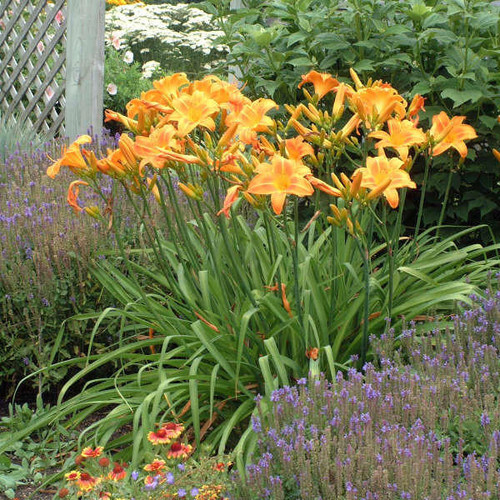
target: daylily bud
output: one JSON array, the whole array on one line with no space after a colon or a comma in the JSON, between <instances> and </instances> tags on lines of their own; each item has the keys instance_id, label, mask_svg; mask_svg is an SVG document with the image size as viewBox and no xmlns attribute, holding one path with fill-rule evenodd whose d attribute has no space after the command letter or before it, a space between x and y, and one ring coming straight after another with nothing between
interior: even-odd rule
<instances>
[{"instance_id":1,"label":"daylily bud","mask_svg":"<svg viewBox=\"0 0 500 500\"><path fill-rule=\"evenodd\" d=\"M351 77L355 84L357 90L358 90L364 87L357 74L352 67L349 69Z\"/></svg>"},{"instance_id":2,"label":"daylily bud","mask_svg":"<svg viewBox=\"0 0 500 500\"><path fill-rule=\"evenodd\" d=\"M247 192L243 192L243 195L249 204L253 207L257 209L257 208L261 208L261 204L262 205L257 199Z\"/></svg>"},{"instance_id":3,"label":"daylily bud","mask_svg":"<svg viewBox=\"0 0 500 500\"><path fill-rule=\"evenodd\" d=\"M291 119L290 122L299 135L304 136L306 136L312 133L311 129L309 129L304 126L295 119Z\"/></svg>"},{"instance_id":4,"label":"daylily bud","mask_svg":"<svg viewBox=\"0 0 500 500\"><path fill-rule=\"evenodd\" d=\"M346 220L347 229L349 233L353 236L355 236L354 229L354 227L351 220L348 217Z\"/></svg>"},{"instance_id":5,"label":"daylily bud","mask_svg":"<svg viewBox=\"0 0 500 500\"><path fill-rule=\"evenodd\" d=\"M213 144L212 138L210 134L205 130L203 135L205 143L208 148L212 148Z\"/></svg>"},{"instance_id":6,"label":"daylily bud","mask_svg":"<svg viewBox=\"0 0 500 500\"><path fill-rule=\"evenodd\" d=\"M382 194L387 188L391 183L391 179L387 179L386 181L378 186L367 195L366 200L370 201L376 198Z\"/></svg>"},{"instance_id":7,"label":"daylily bud","mask_svg":"<svg viewBox=\"0 0 500 500\"><path fill-rule=\"evenodd\" d=\"M351 182L347 176L346 176L342 171L340 175L342 183L345 187L350 187L351 183Z\"/></svg>"},{"instance_id":8,"label":"daylily bud","mask_svg":"<svg viewBox=\"0 0 500 500\"><path fill-rule=\"evenodd\" d=\"M218 143L218 149L226 147L234 136L236 131L238 127L238 123L235 123L225 131L225 132L221 138Z\"/></svg>"},{"instance_id":9,"label":"daylily bud","mask_svg":"<svg viewBox=\"0 0 500 500\"><path fill-rule=\"evenodd\" d=\"M353 177L351 186L350 193L353 198L355 198L358 193L362 180L363 174L362 176L362 172L359 172Z\"/></svg>"},{"instance_id":10,"label":"daylily bud","mask_svg":"<svg viewBox=\"0 0 500 500\"><path fill-rule=\"evenodd\" d=\"M100 207L94 206L90 206L92 207L84 207L83 210L90 216L96 219L100 219L101 215L99 208Z\"/></svg>"},{"instance_id":11,"label":"daylily bud","mask_svg":"<svg viewBox=\"0 0 500 500\"><path fill-rule=\"evenodd\" d=\"M332 180L336 186L339 190L343 190L344 188L344 186L339 179L335 173L331 173L331 176Z\"/></svg>"},{"instance_id":12,"label":"daylily bud","mask_svg":"<svg viewBox=\"0 0 500 500\"><path fill-rule=\"evenodd\" d=\"M341 213L337 206L334 204L330 204L330 208L332 211L336 219L340 221L341 219Z\"/></svg>"},{"instance_id":13,"label":"daylily bud","mask_svg":"<svg viewBox=\"0 0 500 500\"><path fill-rule=\"evenodd\" d=\"M200 199L195 191L195 187L191 184L186 185L180 182L178 184L179 188L183 191L185 195L193 199Z\"/></svg>"},{"instance_id":14,"label":"daylily bud","mask_svg":"<svg viewBox=\"0 0 500 500\"><path fill-rule=\"evenodd\" d=\"M327 221L331 224L336 226L337 227L341 227L341 222L336 219L332 217L328 216L327 219Z\"/></svg>"}]
</instances>

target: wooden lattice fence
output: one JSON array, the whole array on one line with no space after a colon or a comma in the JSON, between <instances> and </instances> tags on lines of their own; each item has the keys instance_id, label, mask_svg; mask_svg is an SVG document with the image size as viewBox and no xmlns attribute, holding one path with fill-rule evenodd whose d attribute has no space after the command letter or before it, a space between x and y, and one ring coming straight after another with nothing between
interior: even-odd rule
<instances>
[{"instance_id":1,"label":"wooden lattice fence","mask_svg":"<svg viewBox=\"0 0 500 500\"><path fill-rule=\"evenodd\" d=\"M17 120L49 137L64 133L64 124L66 104L65 95L66 61L66 0L0 0L0 113Z\"/></svg>"}]
</instances>

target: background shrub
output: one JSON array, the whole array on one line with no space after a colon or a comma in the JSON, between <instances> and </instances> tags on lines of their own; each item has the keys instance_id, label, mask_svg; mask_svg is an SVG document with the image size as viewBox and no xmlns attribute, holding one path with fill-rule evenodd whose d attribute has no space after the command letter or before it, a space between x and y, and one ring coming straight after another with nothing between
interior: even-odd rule
<instances>
[{"instance_id":1,"label":"background shrub","mask_svg":"<svg viewBox=\"0 0 500 500\"><path fill-rule=\"evenodd\" d=\"M114 36L122 40L122 47L133 52L135 60L142 65L150 61L159 61L163 74L171 72L185 72L192 78L214 70L227 55L227 47L215 42L223 33L215 27L212 15L208 14L188 3L157 3L142 5L130 5L115 7L106 13L106 29L108 44Z\"/></svg>"},{"instance_id":2,"label":"background shrub","mask_svg":"<svg viewBox=\"0 0 500 500\"><path fill-rule=\"evenodd\" d=\"M451 183L451 192L445 220L447 224L471 225L486 221L500 236L500 222L497 216L500 188L497 164L491 153L492 148L500 144L500 124L495 121L500 107L500 49L498 45L500 10L498 3L478 0L431 0L404 2L393 0L383 2L372 0L278 0L271 2L245 1L247 8L229 14L221 8L229 4L211 0L203 3L205 11L212 13L226 34L223 40L230 48L227 60L252 95L264 93L281 103L298 101L302 96L296 89L297 75L314 68L346 79L350 66L359 72L363 81L368 75L388 82L409 98L418 92L426 97L426 113L423 122L439 109L445 109L449 114L464 115L480 136L465 165L450 172L450 163L445 159L435 163L428 185L428 201L424 214L424 223L429 226L437 223L447 182ZM414 225L417 208L414 198L410 194L406 219L407 225ZM421 184L423 166L417 163L411 175ZM486 240L491 239L487 231L480 235Z\"/></svg>"}]
</instances>

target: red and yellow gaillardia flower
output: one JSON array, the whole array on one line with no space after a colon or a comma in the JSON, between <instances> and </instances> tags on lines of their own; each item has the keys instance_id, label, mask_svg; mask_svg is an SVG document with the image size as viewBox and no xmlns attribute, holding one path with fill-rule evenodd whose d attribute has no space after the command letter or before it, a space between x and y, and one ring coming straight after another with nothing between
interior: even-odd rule
<instances>
[{"instance_id":1,"label":"red and yellow gaillardia flower","mask_svg":"<svg viewBox=\"0 0 500 500\"><path fill-rule=\"evenodd\" d=\"M81 455L82 457L87 458L95 458L101 456L102 453L104 449L102 446L99 446L94 449L90 447L87 447L82 450Z\"/></svg>"},{"instance_id":2,"label":"red and yellow gaillardia flower","mask_svg":"<svg viewBox=\"0 0 500 500\"><path fill-rule=\"evenodd\" d=\"M191 453L192 449L192 445L185 445L179 442L174 442L171 446L169 452L168 450L167 458L170 459L187 458L190 453Z\"/></svg>"},{"instance_id":3,"label":"red and yellow gaillardia flower","mask_svg":"<svg viewBox=\"0 0 500 500\"><path fill-rule=\"evenodd\" d=\"M144 470L148 471L149 472L161 472L166 466L166 462L163 460L156 459L150 463L145 466L144 465Z\"/></svg>"},{"instance_id":4,"label":"red and yellow gaillardia flower","mask_svg":"<svg viewBox=\"0 0 500 500\"><path fill-rule=\"evenodd\" d=\"M116 482L124 479L126 476L125 464L120 464L117 462L115 462L112 471L110 471L107 477L111 480Z\"/></svg>"},{"instance_id":5,"label":"red and yellow gaillardia flower","mask_svg":"<svg viewBox=\"0 0 500 500\"><path fill-rule=\"evenodd\" d=\"M92 476L88 473L86 472L82 472L79 478L76 482L77 486L79 487L81 491L85 492L93 490L99 482L99 479Z\"/></svg>"},{"instance_id":6,"label":"red and yellow gaillardia flower","mask_svg":"<svg viewBox=\"0 0 500 500\"><path fill-rule=\"evenodd\" d=\"M75 481L79 479L80 477L80 472L78 471L74 471L74 470L64 475L67 481Z\"/></svg>"},{"instance_id":7,"label":"red and yellow gaillardia flower","mask_svg":"<svg viewBox=\"0 0 500 500\"><path fill-rule=\"evenodd\" d=\"M177 438L181 435L184 430L183 424L179 424L171 422L169 422L162 425L162 426L158 431L154 432L149 432L148 436L148 440L154 445L165 444L169 444L173 440Z\"/></svg>"}]
</instances>

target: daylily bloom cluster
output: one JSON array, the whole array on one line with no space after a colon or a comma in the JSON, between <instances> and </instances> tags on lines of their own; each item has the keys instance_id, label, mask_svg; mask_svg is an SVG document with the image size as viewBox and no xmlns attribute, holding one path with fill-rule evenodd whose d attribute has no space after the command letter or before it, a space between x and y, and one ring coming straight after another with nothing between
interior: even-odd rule
<instances>
[{"instance_id":1,"label":"daylily bloom cluster","mask_svg":"<svg viewBox=\"0 0 500 500\"><path fill-rule=\"evenodd\" d=\"M190 198L203 203L206 190L203 184L208 178L221 180L227 192L222 208L216 206L217 213L229 217L231 208L242 195L255 208L264 208L269 195L274 214L281 214L290 195L301 198L318 197L320 191L335 198L344 198L344 207L355 201L362 207L384 196L392 209L399 205L398 189L416 189L409 173L417 155L424 152L429 158L454 148L463 159L467 154L466 141L476 137L474 129L463 123L465 117L448 117L443 111L432 118L432 127L427 132L419 127L419 113L424 107L424 98L416 94L410 105L390 84L379 81L362 83L355 72L351 71L353 84L341 82L329 74L313 71L302 76L301 87L309 103L285 107L290 117L279 120L272 116L279 108L273 100L261 98L252 101L236 86L211 75L191 83L184 73L178 73L154 82L154 88L129 102L126 115L107 110L105 119L121 122L135 137L122 133L118 149L109 151L106 157L100 158L80 147L90 142L88 136L79 137L46 172L53 178L64 165L81 178L70 185L68 201L75 211L81 211L77 198L80 186L97 186L97 174L108 175L120 181L127 189L138 194L151 192L159 202L162 197L158 179L166 172L175 172L181 190ZM333 203L331 222L344 226L353 234L355 223ZM85 212L97 217L99 213L96 207L85 207Z\"/></svg>"}]
</instances>

